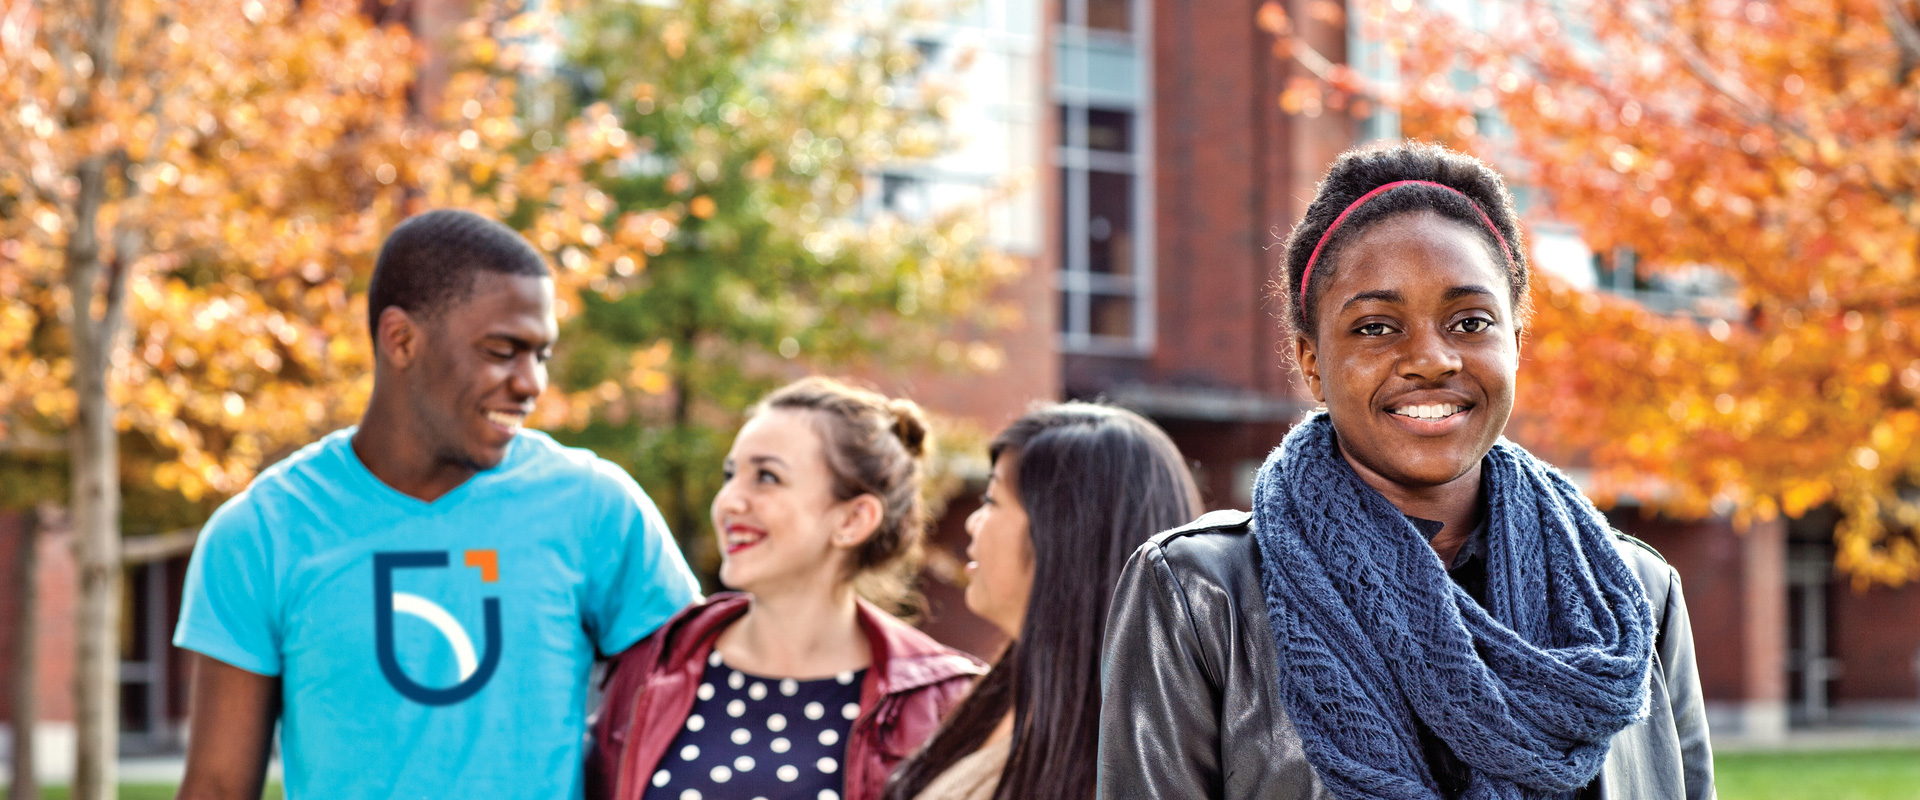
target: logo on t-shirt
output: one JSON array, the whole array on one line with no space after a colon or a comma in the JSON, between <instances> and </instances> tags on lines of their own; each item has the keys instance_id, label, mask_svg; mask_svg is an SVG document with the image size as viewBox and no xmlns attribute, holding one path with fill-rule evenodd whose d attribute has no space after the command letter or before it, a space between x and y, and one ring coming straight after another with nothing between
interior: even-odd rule
<instances>
[{"instance_id":1,"label":"logo on t-shirt","mask_svg":"<svg viewBox=\"0 0 1920 800\"><path fill-rule=\"evenodd\" d=\"M476 657L472 638L458 620L442 606L420 595L393 591L393 572L402 569L446 568L449 564L449 551L404 551L374 553L374 608L377 658L382 672L389 683L404 697L426 705L450 705L470 698L486 685L497 669L500 660L501 622L498 597L484 597L482 603L486 642L485 656ZM395 614L412 615L437 629L452 648L460 680L454 685L442 688L426 687L403 672L395 651ZM464 550L464 566L477 568L482 583L495 583L498 578L498 560L496 550Z\"/></svg>"}]
</instances>

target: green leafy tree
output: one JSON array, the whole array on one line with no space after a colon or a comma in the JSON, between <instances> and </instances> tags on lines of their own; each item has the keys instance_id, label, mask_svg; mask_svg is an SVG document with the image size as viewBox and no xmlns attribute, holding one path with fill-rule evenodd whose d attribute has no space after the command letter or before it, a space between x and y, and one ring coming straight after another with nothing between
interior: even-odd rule
<instances>
[{"instance_id":1,"label":"green leafy tree","mask_svg":"<svg viewBox=\"0 0 1920 800\"><path fill-rule=\"evenodd\" d=\"M652 491L684 543L705 538L706 505L718 487L719 466L740 412L775 383L803 368L835 369L901 362L904 357L959 366L957 331L981 332L991 311L987 296L1014 268L988 248L978 215L965 210L919 221L871 211L865 201L879 167L933 157L951 144L945 124L953 93L920 74L921 54L900 32L927 10L906 7L889 16L861 16L844 0L703 1L669 7L616 0L567 5L553 27L518 21L482 40L482 58L515 31L558 30L552 41L518 40L495 64L523 75L543 45L563 53L551 78L519 89L526 130L520 162L493 169L475 186L562 264L562 303L575 306L555 369L557 396L544 401L541 422L621 463ZM529 181L558 152L572 180ZM577 158L581 146L598 151L597 158ZM712 548L689 547L697 561Z\"/></svg>"}]
</instances>

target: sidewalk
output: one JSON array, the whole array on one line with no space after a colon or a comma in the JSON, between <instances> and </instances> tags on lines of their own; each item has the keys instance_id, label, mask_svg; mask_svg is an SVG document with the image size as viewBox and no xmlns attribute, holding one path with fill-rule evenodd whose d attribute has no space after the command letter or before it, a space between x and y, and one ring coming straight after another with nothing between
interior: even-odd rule
<instances>
[{"instance_id":1,"label":"sidewalk","mask_svg":"<svg viewBox=\"0 0 1920 800\"><path fill-rule=\"evenodd\" d=\"M1853 750L1895 750L1910 749L1920 753L1920 730L1884 728L1812 728L1791 730L1784 739L1753 739L1736 736L1715 736L1712 741L1714 753L1795 752L1807 752Z\"/></svg>"},{"instance_id":2,"label":"sidewalk","mask_svg":"<svg viewBox=\"0 0 1920 800\"><path fill-rule=\"evenodd\" d=\"M177 785L183 780L185 762L184 755L124 757L119 762L119 782L124 785L131 784ZM280 764L277 759L269 762L267 778L269 782L279 781L282 777ZM69 776L41 775L41 783L51 785L65 785ZM0 764L0 785L11 779L5 764Z\"/></svg>"}]
</instances>

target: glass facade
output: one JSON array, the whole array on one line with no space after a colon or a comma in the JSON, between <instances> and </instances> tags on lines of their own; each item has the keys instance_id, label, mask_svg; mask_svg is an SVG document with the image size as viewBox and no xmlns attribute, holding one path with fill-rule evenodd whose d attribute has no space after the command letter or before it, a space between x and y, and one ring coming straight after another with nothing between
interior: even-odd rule
<instances>
[{"instance_id":1,"label":"glass facade","mask_svg":"<svg viewBox=\"0 0 1920 800\"><path fill-rule=\"evenodd\" d=\"M1059 189L1058 245L1062 348L1069 352L1136 355L1149 351L1153 341L1150 165L1150 98L1145 0L1063 0L1059 23L1053 33L1053 93L1057 127L1054 155Z\"/></svg>"}]
</instances>

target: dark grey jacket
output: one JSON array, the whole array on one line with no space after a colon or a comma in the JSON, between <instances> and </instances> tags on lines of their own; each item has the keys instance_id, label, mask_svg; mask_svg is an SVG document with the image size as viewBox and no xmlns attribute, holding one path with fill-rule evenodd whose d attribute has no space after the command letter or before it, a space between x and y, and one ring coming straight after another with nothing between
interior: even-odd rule
<instances>
[{"instance_id":1,"label":"dark grey jacket","mask_svg":"<svg viewBox=\"0 0 1920 800\"><path fill-rule=\"evenodd\" d=\"M1267 621L1260 579L1261 557L1247 512L1212 512L1187 526L1155 536L1132 556L1115 590L1104 646L1097 797L1117 800L1148 798L1218 798L1276 800L1330 799L1278 697L1278 651ZM1710 750L1690 627L1677 573L1655 552L1636 540L1619 535L1616 549L1645 586L1658 628L1649 718L1616 734L1598 780L1582 796L1618 800L1700 800L1714 797Z\"/></svg>"}]
</instances>

